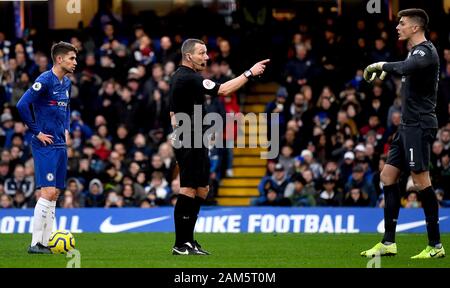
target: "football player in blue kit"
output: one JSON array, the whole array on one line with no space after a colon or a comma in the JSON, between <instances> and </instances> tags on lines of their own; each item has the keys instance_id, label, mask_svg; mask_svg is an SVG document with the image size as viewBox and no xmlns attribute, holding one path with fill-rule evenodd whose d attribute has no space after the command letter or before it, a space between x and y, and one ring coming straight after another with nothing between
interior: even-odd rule
<instances>
[{"instance_id":1,"label":"football player in blue kit","mask_svg":"<svg viewBox=\"0 0 450 288\"><path fill-rule=\"evenodd\" d=\"M22 119L26 124L33 135L31 145L34 162L36 187L41 190L41 196L35 205L32 239L28 252L34 254L51 254L48 244L49 238L52 232L56 202L61 190L65 188L65 183L67 164L67 155L66 144L69 136L70 112L69 108L71 87L71 81L66 75L74 72L77 64L76 58L77 50L71 43L60 42L53 45L51 49L51 55L53 62L52 69L41 74L30 88L26 91L17 104L17 108Z\"/></svg>"}]
</instances>

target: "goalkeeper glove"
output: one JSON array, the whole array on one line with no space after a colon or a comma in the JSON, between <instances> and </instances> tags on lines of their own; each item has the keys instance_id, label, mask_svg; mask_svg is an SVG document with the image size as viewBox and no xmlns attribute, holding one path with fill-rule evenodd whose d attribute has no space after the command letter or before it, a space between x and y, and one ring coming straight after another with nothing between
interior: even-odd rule
<instances>
[{"instance_id":1,"label":"goalkeeper glove","mask_svg":"<svg viewBox=\"0 0 450 288\"><path fill-rule=\"evenodd\" d=\"M380 71L382 72L379 77L380 80L384 80L385 77L387 73L381 69L386 62L376 62L378 63L374 63L366 67L364 71L364 79L368 82L372 82L375 78L377 76L377 72Z\"/></svg>"}]
</instances>

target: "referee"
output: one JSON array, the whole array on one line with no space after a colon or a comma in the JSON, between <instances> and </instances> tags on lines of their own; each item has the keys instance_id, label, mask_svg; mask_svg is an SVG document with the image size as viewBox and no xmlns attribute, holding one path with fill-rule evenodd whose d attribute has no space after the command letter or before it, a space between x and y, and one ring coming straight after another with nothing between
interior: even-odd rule
<instances>
[{"instance_id":1,"label":"referee","mask_svg":"<svg viewBox=\"0 0 450 288\"><path fill-rule=\"evenodd\" d=\"M196 39L188 39L183 42L181 49L182 57L181 64L174 74L172 79L170 91L170 114L172 126L175 131L178 127L177 113L184 113L190 116L191 122L191 143L194 137L202 137L202 135L194 135L194 105L203 105L206 93L211 96L226 95L234 92L248 82L249 78L260 75L264 72L266 63L271 60L267 59L259 62L239 76L222 84L219 84L204 78L198 73L206 69L208 60L207 49L203 41ZM209 255L194 239L194 228L202 202L206 199L209 189L209 173L210 165L207 147L194 148L188 147L175 148L175 154L179 169L181 187L175 207L174 213L175 225L175 245L172 250L173 255ZM202 115L206 114L205 108L202 107Z\"/></svg>"},{"instance_id":2,"label":"referee","mask_svg":"<svg viewBox=\"0 0 450 288\"><path fill-rule=\"evenodd\" d=\"M438 209L438 202L431 182L429 173L430 151L437 132L438 124L435 112L439 74L439 56L432 42L425 38L429 18L425 10L412 8L400 11L398 15L400 19L397 28L399 39L407 41L409 51L407 59L403 61L390 63L380 62L369 65L364 72L364 78L370 83L379 72L382 81L387 72L402 76L402 86L401 90L402 102L402 121L390 147L387 161L381 173L381 181L384 186L385 205L384 212L384 224L385 230L383 240L371 249L361 252L361 256L371 257L397 254L395 239L396 226L400 208L400 191L397 182L400 176L401 171L410 171L414 183L419 190L426 221L428 237L428 245L422 252L412 257L414 259L440 258L445 256L445 251L440 240Z\"/></svg>"}]
</instances>

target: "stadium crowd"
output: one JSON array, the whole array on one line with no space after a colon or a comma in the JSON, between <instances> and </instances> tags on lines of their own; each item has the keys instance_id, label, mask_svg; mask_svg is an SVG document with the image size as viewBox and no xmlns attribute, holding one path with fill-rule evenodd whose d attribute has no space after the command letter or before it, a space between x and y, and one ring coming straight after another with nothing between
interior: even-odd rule
<instances>
[{"instance_id":1,"label":"stadium crowd","mask_svg":"<svg viewBox=\"0 0 450 288\"><path fill-rule=\"evenodd\" d=\"M258 186L260 196L253 200L253 205L290 206L383 206L383 195L379 183L380 174L390 142L400 123L400 79L391 75L384 81L369 85L362 80L364 66L374 62L405 59L408 50L397 41L393 22L367 23L363 20L355 21L350 28L338 25L336 17L329 17L321 26L301 22L287 32L285 45L275 49L283 51L280 55L270 55L281 63L273 73L280 87L265 112L280 112L279 123L272 123L280 126L280 157L267 162L267 173ZM75 31L65 39L79 49L77 72L70 76L73 84L71 94L71 139L67 149L69 157L67 186L57 206L66 208L85 207L150 207L173 205L180 187L175 171L174 153L167 136L171 131L169 118L168 97L170 79L180 60L180 45L185 37L179 34L152 37L152 28L137 24L128 33L119 28L121 23L116 20L97 24L99 32L89 35ZM35 190L33 162L30 153L30 134L18 115L15 105L39 74L51 68L47 46L41 47L29 38L13 39L0 31L0 151L0 208L33 208L40 192ZM430 31L429 38L438 49L442 61L437 110L440 128L432 150L431 176L442 207L449 206L450 192L450 124L449 120L450 78L450 59L449 30L442 32ZM204 36L211 61L205 75L217 82L224 82L243 71L244 54L237 52L238 40L220 35ZM232 149L211 149L211 200L213 204L221 178L232 176ZM220 113L239 112L245 92L217 99L206 98L207 111ZM420 207L420 197L410 179L403 179L402 202L403 207ZM225 135L226 141L232 141L232 135Z\"/></svg>"}]
</instances>

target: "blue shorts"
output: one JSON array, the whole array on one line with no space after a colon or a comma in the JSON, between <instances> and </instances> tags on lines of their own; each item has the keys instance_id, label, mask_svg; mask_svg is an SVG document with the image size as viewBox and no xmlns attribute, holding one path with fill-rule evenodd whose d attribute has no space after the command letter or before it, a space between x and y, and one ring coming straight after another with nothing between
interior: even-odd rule
<instances>
[{"instance_id":1,"label":"blue shorts","mask_svg":"<svg viewBox=\"0 0 450 288\"><path fill-rule=\"evenodd\" d=\"M64 189L66 185L65 181L67 169L67 149L64 147L36 147L35 145L31 145L34 162L36 187L38 189L42 187L55 187L59 189Z\"/></svg>"}]
</instances>

